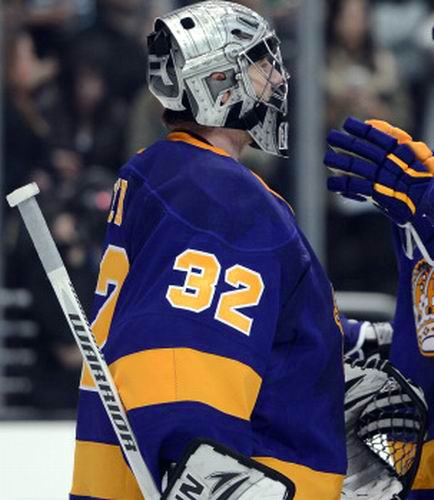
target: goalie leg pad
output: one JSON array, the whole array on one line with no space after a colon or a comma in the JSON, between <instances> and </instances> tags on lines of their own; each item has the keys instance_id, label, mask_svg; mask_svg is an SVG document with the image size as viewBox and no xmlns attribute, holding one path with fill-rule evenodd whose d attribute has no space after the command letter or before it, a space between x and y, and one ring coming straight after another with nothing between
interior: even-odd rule
<instances>
[{"instance_id":1,"label":"goalie leg pad","mask_svg":"<svg viewBox=\"0 0 434 500\"><path fill-rule=\"evenodd\" d=\"M206 440L197 440L192 443L181 461L171 474L168 485L160 500L293 500L295 493L295 486L293 482L275 470L237 453L219 444Z\"/></svg>"}]
</instances>

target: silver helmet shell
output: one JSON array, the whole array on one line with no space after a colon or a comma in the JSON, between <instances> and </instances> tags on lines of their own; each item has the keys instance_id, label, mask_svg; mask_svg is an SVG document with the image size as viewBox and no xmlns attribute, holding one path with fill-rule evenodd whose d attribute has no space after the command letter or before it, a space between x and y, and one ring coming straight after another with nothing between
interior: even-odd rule
<instances>
[{"instance_id":1,"label":"silver helmet shell","mask_svg":"<svg viewBox=\"0 0 434 500\"><path fill-rule=\"evenodd\" d=\"M148 81L150 90L159 100L164 108L176 111L190 110L195 121L203 126L245 129L251 136L255 146L271 154L286 156L287 148L288 125L286 120L287 104L288 75L283 66L278 39L265 19L249 8L228 1L212 0L201 2L172 12L155 20L154 31L148 38ZM252 81L251 73L252 65L257 73L262 75L265 90L259 94ZM258 63L265 59L271 63L267 66L272 69L264 71ZM216 72L225 74L224 80L216 80L210 76ZM278 83L271 81L276 72L279 76Z\"/></svg>"}]
</instances>

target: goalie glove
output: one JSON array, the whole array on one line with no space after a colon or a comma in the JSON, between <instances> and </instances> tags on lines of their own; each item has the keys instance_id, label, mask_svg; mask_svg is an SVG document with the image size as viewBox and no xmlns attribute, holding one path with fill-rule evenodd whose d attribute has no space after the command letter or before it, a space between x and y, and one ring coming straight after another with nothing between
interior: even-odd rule
<instances>
[{"instance_id":1,"label":"goalie glove","mask_svg":"<svg viewBox=\"0 0 434 500\"><path fill-rule=\"evenodd\" d=\"M348 465L347 475L343 485L342 499L350 500L357 499L381 500L404 499L410 489L418 467L426 426L427 407L422 390L403 377L389 362L381 360L377 357L372 357L364 364L357 363L345 364L345 380L346 384L345 407Z\"/></svg>"},{"instance_id":2,"label":"goalie glove","mask_svg":"<svg viewBox=\"0 0 434 500\"><path fill-rule=\"evenodd\" d=\"M181 461L170 474L169 482L160 500L185 500L190 499L201 500L293 500L295 493L295 485L287 478L278 472L251 459L237 453L219 444L206 440L197 440L189 448Z\"/></svg>"},{"instance_id":3,"label":"goalie glove","mask_svg":"<svg viewBox=\"0 0 434 500\"><path fill-rule=\"evenodd\" d=\"M333 150L327 152L324 159L325 164L336 174L328 179L328 190L339 193L346 197L361 201L370 200L397 224L408 229L406 254L412 259L412 247L416 244L425 259L434 264L431 254L427 248L434 238L434 158L432 152L425 143L413 141L411 136L402 130L380 120L370 120L365 123L353 118L348 118L343 125L344 132L333 130L328 134L328 142Z\"/></svg>"}]
</instances>

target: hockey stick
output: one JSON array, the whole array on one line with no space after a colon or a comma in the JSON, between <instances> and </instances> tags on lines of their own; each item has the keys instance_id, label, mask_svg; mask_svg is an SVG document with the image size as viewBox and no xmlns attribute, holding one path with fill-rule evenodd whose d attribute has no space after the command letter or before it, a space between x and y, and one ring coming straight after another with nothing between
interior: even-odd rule
<instances>
[{"instance_id":1,"label":"hockey stick","mask_svg":"<svg viewBox=\"0 0 434 500\"><path fill-rule=\"evenodd\" d=\"M146 500L160 500L160 494L148 469L140 453L136 439L130 426L127 417L111 375L102 353L97 345L88 321L71 282L69 276L35 197L39 193L39 189L35 182L24 186L10 193L6 198L11 207L17 206L47 275L50 281L76 341L87 364L105 409L127 460L137 481L141 492Z\"/></svg>"}]
</instances>

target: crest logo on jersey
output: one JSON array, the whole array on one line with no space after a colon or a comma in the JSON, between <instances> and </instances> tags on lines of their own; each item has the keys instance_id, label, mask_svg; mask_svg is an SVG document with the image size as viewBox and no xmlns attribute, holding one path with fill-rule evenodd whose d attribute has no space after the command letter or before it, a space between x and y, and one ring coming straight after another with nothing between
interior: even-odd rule
<instances>
[{"instance_id":1,"label":"crest logo on jersey","mask_svg":"<svg viewBox=\"0 0 434 500\"><path fill-rule=\"evenodd\" d=\"M419 348L422 355L427 356L434 356L434 268L429 265L423 258L418 262L414 268L412 276L412 296L416 330Z\"/></svg>"},{"instance_id":2,"label":"crest logo on jersey","mask_svg":"<svg viewBox=\"0 0 434 500\"><path fill-rule=\"evenodd\" d=\"M334 320L340 331L343 337L344 336L345 336L344 330L342 324L340 316L340 314L336 299L335 292L333 286L331 286L332 295L334 308L333 307L333 312Z\"/></svg>"}]
</instances>

